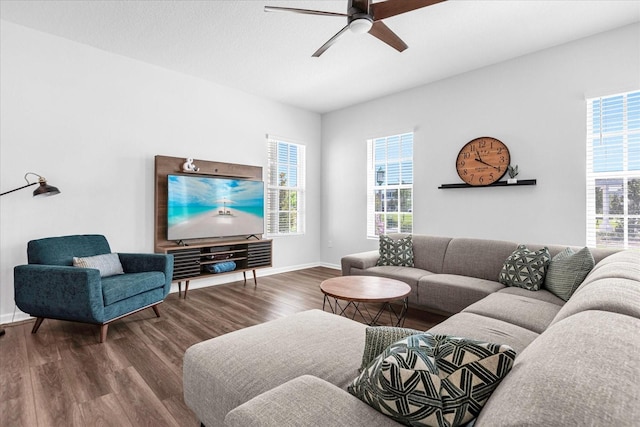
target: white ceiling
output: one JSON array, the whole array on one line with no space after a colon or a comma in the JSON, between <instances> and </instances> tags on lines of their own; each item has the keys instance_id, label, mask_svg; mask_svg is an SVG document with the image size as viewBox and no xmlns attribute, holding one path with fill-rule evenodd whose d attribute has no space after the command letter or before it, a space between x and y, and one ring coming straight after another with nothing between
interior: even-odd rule
<instances>
[{"instance_id":1,"label":"white ceiling","mask_svg":"<svg viewBox=\"0 0 640 427\"><path fill-rule=\"evenodd\" d=\"M591 35L640 21L640 0L535 0L451 0L388 19L384 22L409 45L409 50L399 53L368 34L356 35L348 32L320 58L311 58L312 53L346 24L346 18L264 12L265 5L305 8L345 13L348 0L300 1L255 0L231 1L67 0L0 0L0 17L5 20L169 69L184 73L308 110L323 113L417 86Z\"/></svg>"}]
</instances>

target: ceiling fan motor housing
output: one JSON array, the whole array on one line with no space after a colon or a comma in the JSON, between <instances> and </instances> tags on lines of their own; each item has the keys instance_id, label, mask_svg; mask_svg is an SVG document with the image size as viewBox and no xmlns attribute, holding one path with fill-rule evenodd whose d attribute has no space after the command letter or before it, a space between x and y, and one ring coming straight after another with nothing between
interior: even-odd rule
<instances>
[{"instance_id":1,"label":"ceiling fan motor housing","mask_svg":"<svg viewBox=\"0 0 640 427\"><path fill-rule=\"evenodd\" d=\"M348 17L348 24L349 28L353 33L360 34L366 33L370 30L373 25L373 19L369 14L362 12L351 14Z\"/></svg>"}]
</instances>

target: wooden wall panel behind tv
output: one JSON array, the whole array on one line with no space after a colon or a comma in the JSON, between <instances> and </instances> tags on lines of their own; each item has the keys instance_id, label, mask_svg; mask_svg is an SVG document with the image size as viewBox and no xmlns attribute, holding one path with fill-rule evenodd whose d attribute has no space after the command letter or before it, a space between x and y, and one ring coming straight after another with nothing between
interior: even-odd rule
<instances>
[{"instance_id":1,"label":"wooden wall panel behind tv","mask_svg":"<svg viewBox=\"0 0 640 427\"><path fill-rule=\"evenodd\" d=\"M227 177L232 178L239 178L262 181L262 167L256 166L217 162L198 159L193 159L193 164L200 169L198 172L186 173L182 171L182 167L187 158L155 155L155 201L154 205L155 221L155 247L157 251L159 247L174 246L175 242L167 240L167 176L171 174L197 175ZM201 241L204 242L212 239L194 239L193 243Z\"/></svg>"}]
</instances>

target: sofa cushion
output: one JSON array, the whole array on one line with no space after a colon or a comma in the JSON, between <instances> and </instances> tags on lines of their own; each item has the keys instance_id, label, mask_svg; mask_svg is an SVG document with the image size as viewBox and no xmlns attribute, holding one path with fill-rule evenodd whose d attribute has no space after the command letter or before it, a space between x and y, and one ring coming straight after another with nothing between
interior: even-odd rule
<instances>
[{"instance_id":1,"label":"sofa cushion","mask_svg":"<svg viewBox=\"0 0 640 427\"><path fill-rule=\"evenodd\" d=\"M454 315L442 322L429 329L427 332L434 334L441 334L459 336L464 336L475 340L487 342L499 342L508 345L518 353L525 349L529 344L539 336L539 334L527 329L496 319L472 313L463 312Z\"/></svg>"},{"instance_id":2,"label":"sofa cushion","mask_svg":"<svg viewBox=\"0 0 640 427\"><path fill-rule=\"evenodd\" d=\"M454 238L449 243L443 263L442 273L454 275L459 275L473 277L487 280L496 281L503 265L504 261L517 247L516 243L497 240L476 239L462 238Z\"/></svg>"},{"instance_id":3,"label":"sofa cushion","mask_svg":"<svg viewBox=\"0 0 640 427\"><path fill-rule=\"evenodd\" d=\"M398 427L397 423L391 419L384 416L352 395L328 382L310 375L302 375L257 396L229 412L225 418L224 423L225 427L273 427L294 426L298 427L335 426L364 427Z\"/></svg>"},{"instance_id":4,"label":"sofa cushion","mask_svg":"<svg viewBox=\"0 0 640 427\"><path fill-rule=\"evenodd\" d=\"M376 266L360 271L353 269L351 269L352 274L357 275L374 276L394 279L402 281L408 284L411 288L411 292L408 296L410 303L414 304L418 302L418 281L425 276L433 275L428 271L411 267L387 266Z\"/></svg>"},{"instance_id":5,"label":"sofa cushion","mask_svg":"<svg viewBox=\"0 0 640 427\"><path fill-rule=\"evenodd\" d=\"M484 316L500 320L528 329L537 333L541 333L547 328L561 308L558 305L523 296L501 293L498 292L490 295L464 309L463 312L473 313Z\"/></svg>"},{"instance_id":6,"label":"sofa cushion","mask_svg":"<svg viewBox=\"0 0 640 427\"><path fill-rule=\"evenodd\" d=\"M108 254L104 254L88 257L73 257L73 266L81 268L88 268L99 269L101 277L107 277L124 273L119 257L117 253L110 253Z\"/></svg>"},{"instance_id":7,"label":"sofa cushion","mask_svg":"<svg viewBox=\"0 0 640 427\"><path fill-rule=\"evenodd\" d=\"M584 280L595 265L594 259L588 247L585 247L577 252L568 247L551 259L544 281L544 287L557 296L565 301L567 301Z\"/></svg>"},{"instance_id":8,"label":"sofa cushion","mask_svg":"<svg viewBox=\"0 0 640 427\"><path fill-rule=\"evenodd\" d=\"M460 312L466 307L492 293L493 293L505 287L496 281L492 281L473 277L447 274L436 274L424 276L418 281L418 303L423 307L440 312L451 313Z\"/></svg>"},{"instance_id":9,"label":"sofa cushion","mask_svg":"<svg viewBox=\"0 0 640 427\"><path fill-rule=\"evenodd\" d=\"M626 315L640 319L640 281L621 278L611 278L609 279L602 279L589 283L589 285L574 294L571 299L567 302L557 314L552 323L553 324L581 312L593 310L613 312Z\"/></svg>"},{"instance_id":10,"label":"sofa cushion","mask_svg":"<svg viewBox=\"0 0 640 427\"><path fill-rule=\"evenodd\" d=\"M576 291L576 293L587 286L592 282L607 278L623 278L633 280L640 281L640 251L628 250L610 255L595 265L595 266Z\"/></svg>"},{"instance_id":11,"label":"sofa cushion","mask_svg":"<svg viewBox=\"0 0 640 427\"><path fill-rule=\"evenodd\" d=\"M164 287L165 283L165 277L164 273L155 271L156 272L130 273L102 278L102 289L104 304L106 306L129 298L136 295L158 288Z\"/></svg>"},{"instance_id":12,"label":"sofa cushion","mask_svg":"<svg viewBox=\"0 0 640 427\"><path fill-rule=\"evenodd\" d=\"M395 266L414 267L414 257L412 243L412 236L410 235L395 240L385 235L381 235L379 238L379 248L380 256L376 265L381 266Z\"/></svg>"},{"instance_id":13,"label":"sofa cushion","mask_svg":"<svg viewBox=\"0 0 640 427\"><path fill-rule=\"evenodd\" d=\"M499 276L499 282L507 286L514 286L523 288L534 291L538 290L544 282L546 271L550 261L549 251L546 247L535 251L530 250L524 245L520 245L505 261Z\"/></svg>"},{"instance_id":14,"label":"sofa cushion","mask_svg":"<svg viewBox=\"0 0 640 427\"><path fill-rule=\"evenodd\" d=\"M410 336L391 345L349 385L348 391L384 414L406 425L447 426L461 425L475 418L491 393L511 368L516 354L509 346L480 342L458 337L425 333Z\"/></svg>"},{"instance_id":15,"label":"sofa cushion","mask_svg":"<svg viewBox=\"0 0 640 427\"><path fill-rule=\"evenodd\" d=\"M640 329L640 320L629 316L601 311L586 311L570 317L550 327L524 350L517 358L511 371L494 392L477 419L475 427L521 426L635 426L640 418L640 342L638 336Z\"/></svg>"},{"instance_id":16,"label":"sofa cushion","mask_svg":"<svg viewBox=\"0 0 640 427\"><path fill-rule=\"evenodd\" d=\"M515 287L505 287L497 292L506 294L517 295L550 303L557 305L561 307L565 304L565 301L561 299L544 288L539 290L540 291L533 292L526 289Z\"/></svg>"},{"instance_id":17,"label":"sofa cushion","mask_svg":"<svg viewBox=\"0 0 640 427\"><path fill-rule=\"evenodd\" d=\"M387 326L371 326L366 329L365 338L365 345L360 372L364 369L390 345L408 336L418 334L423 331L415 330L416 329Z\"/></svg>"},{"instance_id":18,"label":"sofa cushion","mask_svg":"<svg viewBox=\"0 0 640 427\"><path fill-rule=\"evenodd\" d=\"M435 273L442 273L444 260L448 246L452 239L449 237L418 235L413 234L412 238L414 257L414 261L415 267L420 268Z\"/></svg>"},{"instance_id":19,"label":"sofa cushion","mask_svg":"<svg viewBox=\"0 0 640 427\"><path fill-rule=\"evenodd\" d=\"M337 315L317 310L310 310L236 331L193 345L185 351L183 367L184 401L194 411L200 422L207 426L221 426L228 412L256 396L301 375L312 375L345 389L358 373L364 346L365 325Z\"/></svg>"}]
</instances>

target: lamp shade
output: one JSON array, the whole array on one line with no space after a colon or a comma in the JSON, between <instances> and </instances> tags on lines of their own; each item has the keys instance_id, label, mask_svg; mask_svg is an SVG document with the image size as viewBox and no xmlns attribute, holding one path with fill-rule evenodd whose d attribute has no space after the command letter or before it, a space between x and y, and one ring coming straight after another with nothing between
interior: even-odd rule
<instances>
[{"instance_id":1,"label":"lamp shade","mask_svg":"<svg viewBox=\"0 0 640 427\"><path fill-rule=\"evenodd\" d=\"M35 197L56 195L60 193L59 189L57 187L53 186L47 184L46 180L40 180L38 188L36 188L33 192L33 196Z\"/></svg>"}]
</instances>

